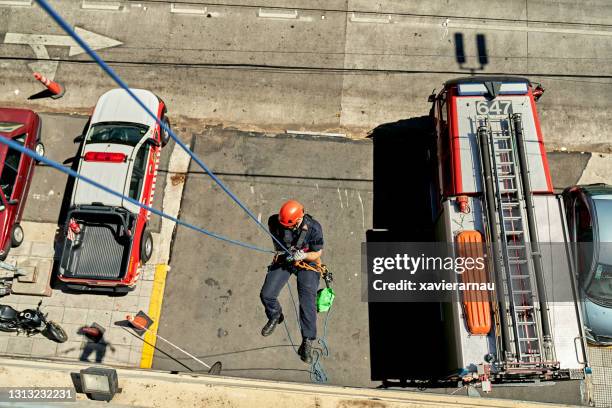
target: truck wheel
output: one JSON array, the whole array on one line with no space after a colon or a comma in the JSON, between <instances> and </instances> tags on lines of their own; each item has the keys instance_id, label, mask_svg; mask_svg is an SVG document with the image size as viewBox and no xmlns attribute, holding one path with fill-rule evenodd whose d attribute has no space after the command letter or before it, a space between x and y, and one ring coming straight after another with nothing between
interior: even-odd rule
<instances>
[{"instance_id":1,"label":"truck wheel","mask_svg":"<svg viewBox=\"0 0 612 408\"><path fill-rule=\"evenodd\" d=\"M141 255L141 260L144 264L151 258L153 250L153 240L152 235L149 231L145 231L142 236L141 241L140 249Z\"/></svg>"},{"instance_id":2,"label":"truck wheel","mask_svg":"<svg viewBox=\"0 0 612 408\"><path fill-rule=\"evenodd\" d=\"M170 136L169 132L168 132L162 128L160 129L161 135L161 142L162 146L165 146L168 142L170 140ZM162 119L162 121L169 129L170 127L170 123L167 117L165 115Z\"/></svg>"},{"instance_id":3,"label":"truck wheel","mask_svg":"<svg viewBox=\"0 0 612 408\"><path fill-rule=\"evenodd\" d=\"M12 230L11 237L11 246L13 247L17 247L21 245L23 241L24 237L24 233L22 228L19 224L15 224Z\"/></svg>"}]
</instances>

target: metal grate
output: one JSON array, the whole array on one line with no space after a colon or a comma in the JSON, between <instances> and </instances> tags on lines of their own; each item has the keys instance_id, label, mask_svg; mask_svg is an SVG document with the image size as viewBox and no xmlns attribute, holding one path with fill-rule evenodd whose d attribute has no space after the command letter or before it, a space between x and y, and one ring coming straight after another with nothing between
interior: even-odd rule
<instances>
[{"instance_id":1,"label":"metal grate","mask_svg":"<svg viewBox=\"0 0 612 408\"><path fill-rule=\"evenodd\" d=\"M592 375L593 393L592 397L594 405L597 407L612 407L612 348L594 347L588 347L589 358L593 371Z\"/></svg>"}]
</instances>

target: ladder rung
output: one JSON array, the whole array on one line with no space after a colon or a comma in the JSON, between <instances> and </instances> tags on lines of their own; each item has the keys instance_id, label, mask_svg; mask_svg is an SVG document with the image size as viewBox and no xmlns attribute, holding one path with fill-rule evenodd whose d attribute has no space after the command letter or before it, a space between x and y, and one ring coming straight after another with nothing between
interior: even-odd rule
<instances>
[{"instance_id":1,"label":"ladder rung","mask_svg":"<svg viewBox=\"0 0 612 408\"><path fill-rule=\"evenodd\" d=\"M528 261L524 259L514 258L513 259L509 259L509 264L512 265L517 265L526 264L527 262Z\"/></svg>"},{"instance_id":2,"label":"ladder rung","mask_svg":"<svg viewBox=\"0 0 612 408\"><path fill-rule=\"evenodd\" d=\"M519 337L518 341L521 342L525 342L536 341L540 339L538 338L531 338L533 337L525 338L521 338Z\"/></svg>"},{"instance_id":3,"label":"ladder rung","mask_svg":"<svg viewBox=\"0 0 612 408\"><path fill-rule=\"evenodd\" d=\"M518 325L526 326L529 325L535 325L536 323L535 321L527 322L522 322L520 321L515 323Z\"/></svg>"},{"instance_id":4,"label":"ladder rung","mask_svg":"<svg viewBox=\"0 0 612 408\"><path fill-rule=\"evenodd\" d=\"M525 247L525 245L509 245L508 244L507 249L524 249Z\"/></svg>"},{"instance_id":5,"label":"ladder rung","mask_svg":"<svg viewBox=\"0 0 612 408\"><path fill-rule=\"evenodd\" d=\"M508 235L518 235L523 234L523 231L521 230L513 230L509 231L505 231L505 234Z\"/></svg>"},{"instance_id":6,"label":"ladder rung","mask_svg":"<svg viewBox=\"0 0 612 408\"><path fill-rule=\"evenodd\" d=\"M532 294L532 291L530 290L513 290L512 293L513 295L520 294Z\"/></svg>"},{"instance_id":7,"label":"ladder rung","mask_svg":"<svg viewBox=\"0 0 612 408\"><path fill-rule=\"evenodd\" d=\"M517 192L517 189L515 188L512 188L508 189L504 189L500 190L500 193L504 194Z\"/></svg>"},{"instance_id":8,"label":"ladder rung","mask_svg":"<svg viewBox=\"0 0 612 408\"><path fill-rule=\"evenodd\" d=\"M523 218L520 216L503 216L503 219L506 220L518 220Z\"/></svg>"},{"instance_id":9,"label":"ladder rung","mask_svg":"<svg viewBox=\"0 0 612 408\"><path fill-rule=\"evenodd\" d=\"M531 276L527 275L510 275L510 278L513 279L523 279L528 278Z\"/></svg>"},{"instance_id":10,"label":"ladder rung","mask_svg":"<svg viewBox=\"0 0 612 408\"><path fill-rule=\"evenodd\" d=\"M519 206L521 204L518 202L510 202L506 201L501 203L502 207L511 208Z\"/></svg>"},{"instance_id":11,"label":"ladder rung","mask_svg":"<svg viewBox=\"0 0 612 408\"><path fill-rule=\"evenodd\" d=\"M503 162L505 161L501 161L496 164L503 166L512 165L516 164L513 162L507 161Z\"/></svg>"},{"instance_id":12,"label":"ladder rung","mask_svg":"<svg viewBox=\"0 0 612 408\"><path fill-rule=\"evenodd\" d=\"M504 153L507 152L512 152L512 149L510 148L496 148L495 151L498 152Z\"/></svg>"},{"instance_id":13,"label":"ladder rung","mask_svg":"<svg viewBox=\"0 0 612 408\"><path fill-rule=\"evenodd\" d=\"M515 306L514 309L517 310L529 310L534 309L534 306Z\"/></svg>"}]
</instances>

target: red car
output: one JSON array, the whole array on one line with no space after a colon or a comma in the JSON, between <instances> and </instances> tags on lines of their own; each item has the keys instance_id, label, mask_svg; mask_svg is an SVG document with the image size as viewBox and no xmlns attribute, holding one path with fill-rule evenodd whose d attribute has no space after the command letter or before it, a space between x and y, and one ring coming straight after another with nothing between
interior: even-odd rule
<instances>
[{"instance_id":1,"label":"red car","mask_svg":"<svg viewBox=\"0 0 612 408\"><path fill-rule=\"evenodd\" d=\"M0 260L4 260L8 255L10 248L19 246L23 242L24 234L20 224L34 170L35 162L31 157L9 148L4 144L0 144ZM0 108L0 136L18 142L28 148L34 150L40 155L44 155L44 147L41 141L41 120L38 114L30 110L20 109Z\"/></svg>"}]
</instances>

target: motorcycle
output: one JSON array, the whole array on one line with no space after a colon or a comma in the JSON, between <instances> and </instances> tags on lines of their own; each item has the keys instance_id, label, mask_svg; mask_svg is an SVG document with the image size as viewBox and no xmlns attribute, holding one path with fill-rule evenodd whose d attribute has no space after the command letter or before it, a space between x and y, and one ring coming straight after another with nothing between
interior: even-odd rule
<instances>
[{"instance_id":1,"label":"motorcycle","mask_svg":"<svg viewBox=\"0 0 612 408\"><path fill-rule=\"evenodd\" d=\"M13 277L0 277L0 297L6 296L11 294L12 282Z\"/></svg>"},{"instance_id":2,"label":"motorcycle","mask_svg":"<svg viewBox=\"0 0 612 408\"><path fill-rule=\"evenodd\" d=\"M47 320L47 314L42 313L40 309L42 303L41 299L36 309L27 309L19 312L9 305L0 305L0 331L11 332L24 333L28 336L34 335L40 333L49 339L59 343L63 343L67 341L68 337L64 329L55 322Z\"/></svg>"}]
</instances>

